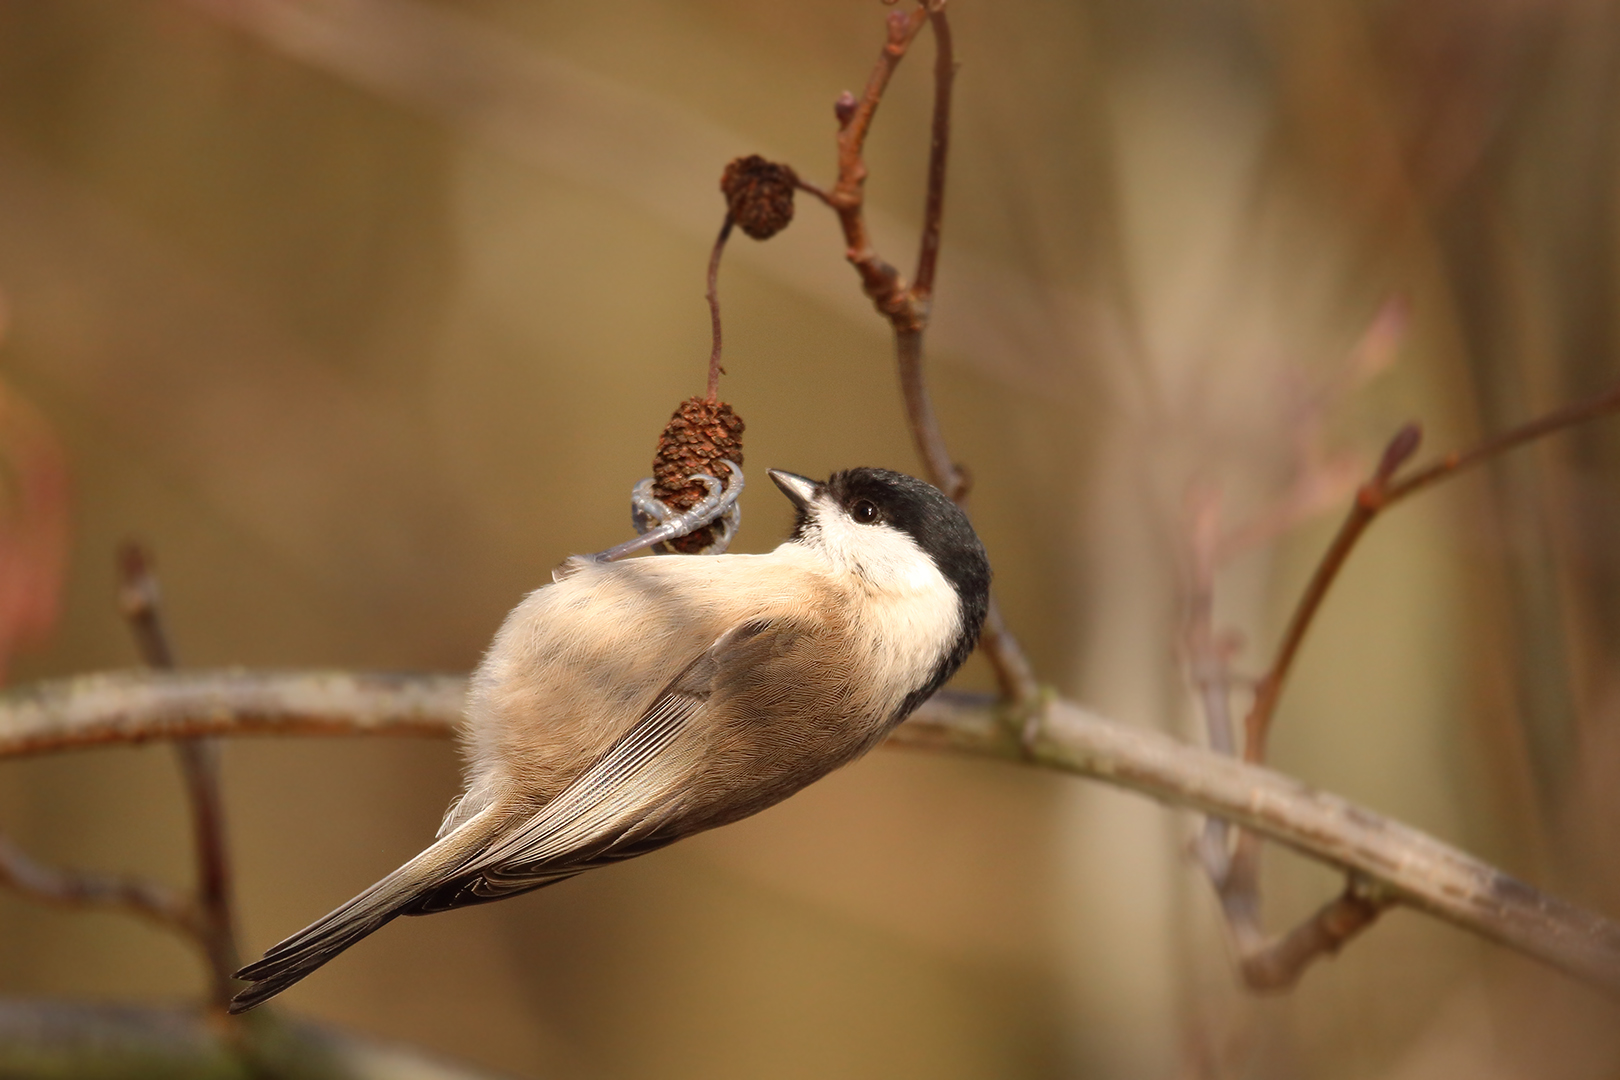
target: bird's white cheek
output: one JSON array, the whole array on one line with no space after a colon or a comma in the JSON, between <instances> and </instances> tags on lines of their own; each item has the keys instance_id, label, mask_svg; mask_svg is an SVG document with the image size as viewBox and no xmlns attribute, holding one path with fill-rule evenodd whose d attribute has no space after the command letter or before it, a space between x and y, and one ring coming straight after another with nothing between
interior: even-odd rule
<instances>
[{"instance_id":1,"label":"bird's white cheek","mask_svg":"<svg viewBox=\"0 0 1620 1080\"><path fill-rule=\"evenodd\" d=\"M941 582L941 575L932 565L913 562L905 568L902 582L904 588L919 593L936 590Z\"/></svg>"}]
</instances>

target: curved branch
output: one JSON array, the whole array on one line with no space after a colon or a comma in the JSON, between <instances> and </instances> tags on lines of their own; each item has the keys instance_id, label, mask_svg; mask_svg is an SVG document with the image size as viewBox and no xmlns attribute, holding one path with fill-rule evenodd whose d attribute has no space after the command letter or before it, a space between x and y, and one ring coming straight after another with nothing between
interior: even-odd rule
<instances>
[{"instance_id":1,"label":"curved branch","mask_svg":"<svg viewBox=\"0 0 1620 1080\"><path fill-rule=\"evenodd\" d=\"M1398 902L1450 922L1614 992L1620 992L1620 925L1539 892L1431 836L1278 773L1185 743L1148 728L1111 722L1066 701L1048 702L1030 739L1022 739L990 698L945 692L928 702L890 737L890 744L1023 761L1123 786L1171 805L1222 817L1324 863L1358 874L1358 896L1371 906ZM466 679L458 676L226 670L177 673L138 671L101 673L0 693L0 757L158 738L253 734L385 734L451 736L460 717Z\"/></svg>"}]
</instances>

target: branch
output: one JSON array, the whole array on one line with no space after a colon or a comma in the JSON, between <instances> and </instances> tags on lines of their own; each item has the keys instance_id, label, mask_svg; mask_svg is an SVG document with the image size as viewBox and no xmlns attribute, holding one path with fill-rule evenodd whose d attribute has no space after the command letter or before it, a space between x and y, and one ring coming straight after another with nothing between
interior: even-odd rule
<instances>
[{"instance_id":1,"label":"branch","mask_svg":"<svg viewBox=\"0 0 1620 1080\"><path fill-rule=\"evenodd\" d=\"M911 294L914 300L926 313L933 291L940 241L951 127L951 98L957 65L955 60L950 27L944 8L944 0L938 0L928 7L931 27L936 41L935 92L931 122L930 156L928 165L926 202L917 263Z\"/></svg>"},{"instance_id":2,"label":"branch","mask_svg":"<svg viewBox=\"0 0 1620 1080\"><path fill-rule=\"evenodd\" d=\"M36 900L62 907L113 909L131 912L189 936L196 934L199 922L196 911L186 897L156 882L141 878L106 875L49 866L33 859L8 838L0 834L0 883Z\"/></svg>"},{"instance_id":3,"label":"branch","mask_svg":"<svg viewBox=\"0 0 1620 1080\"><path fill-rule=\"evenodd\" d=\"M733 216L728 212L713 246L708 266L706 297L711 312L712 336L711 355L708 368L706 400L712 404L717 401L719 376L725 371L721 365L722 347L722 327L717 288L717 282L721 256L734 224Z\"/></svg>"},{"instance_id":4,"label":"branch","mask_svg":"<svg viewBox=\"0 0 1620 1080\"><path fill-rule=\"evenodd\" d=\"M1363 533L1389 504L1393 474L1417 451L1422 433L1416 425L1406 425L1389 441L1372 476L1358 491L1350 511L1318 565L1295 608L1272 663L1256 687L1254 701L1245 720L1244 760L1257 763L1265 760L1269 730L1283 686L1305 636L1327 594Z\"/></svg>"},{"instance_id":5,"label":"branch","mask_svg":"<svg viewBox=\"0 0 1620 1080\"><path fill-rule=\"evenodd\" d=\"M240 1080L244 1077L341 1077L347 1080L396 1080L404 1075L422 1080L490 1080L492 1075L403 1046L374 1040L331 1027L262 1013L227 1030L194 1010L102 1003L0 999L0 1075L36 1077L102 1076L139 1077L183 1076L197 1080Z\"/></svg>"},{"instance_id":6,"label":"branch","mask_svg":"<svg viewBox=\"0 0 1620 1080\"><path fill-rule=\"evenodd\" d=\"M923 336L929 322L944 210L955 61L945 0L928 0L908 12L894 11L887 18L887 39L859 100L845 92L834 105L840 125L838 137L838 179L830 193L795 176L795 185L825 202L838 216L846 244L846 256L861 278L863 290L894 329L898 373L910 431L930 481L960 505L971 487L966 470L953 462L938 422L924 372ZM865 140L890 79L925 23L931 26L936 44L931 140L923 224L914 283L910 284L873 249L864 216L864 185L868 172L863 156ZM992 595L978 646L993 667L1003 697L1022 706L1024 735L1033 734L1032 712L1041 694L1033 669L1005 622Z\"/></svg>"},{"instance_id":7,"label":"branch","mask_svg":"<svg viewBox=\"0 0 1620 1080\"><path fill-rule=\"evenodd\" d=\"M1390 486L1384 504L1390 505L1441 481L1538 439L1620 411L1620 384L1590 400L1568 405L1489 439L1465 451L1451 453Z\"/></svg>"},{"instance_id":8,"label":"branch","mask_svg":"<svg viewBox=\"0 0 1620 1080\"><path fill-rule=\"evenodd\" d=\"M1336 954L1343 945L1366 929L1393 903L1362 877L1351 872L1342 893L1289 932L1268 939L1261 928L1258 905L1248 905L1243 902L1257 897L1257 893L1239 893L1222 890L1223 910L1239 953L1239 965L1246 984L1256 991L1279 991L1291 988L1310 964L1322 958Z\"/></svg>"},{"instance_id":9,"label":"branch","mask_svg":"<svg viewBox=\"0 0 1620 1080\"><path fill-rule=\"evenodd\" d=\"M208 962L212 1005L225 1010L239 986L233 975L240 963L235 941L228 850L220 776L220 748L213 739L185 739L175 742L191 812L197 873L194 935ZM126 542L118 549L119 606L131 628L144 663L154 669L169 670L176 666L161 615L159 587L148 555L138 543Z\"/></svg>"},{"instance_id":10,"label":"branch","mask_svg":"<svg viewBox=\"0 0 1620 1080\"><path fill-rule=\"evenodd\" d=\"M841 98L836 109L841 121L838 137L838 179L830 193L800 181L800 187L826 202L837 213L846 243L846 257L859 273L864 290L882 315L898 325L920 325L920 317L908 287L897 270L879 257L872 247L864 216L864 183L868 173L863 158L864 143L887 84L927 19L927 11L920 5L909 13L894 11L887 18L887 39L859 101Z\"/></svg>"},{"instance_id":11,"label":"branch","mask_svg":"<svg viewBox=\"0 0 1620 1080\"><path fill-rule=\"evenodd\" d=\"M991 699L946 692L933 698L891 736L889 744L1023 761L1126 787L1170 805L1219 816L1335 868L1357 875L1362 896L1379 905L1395 902L1429 914L1620 994L1620 926L1544 894L1417 830L1267 769L1186 744L1147 728L1110 722L1066 701L1045 702L1027 747ZM451 736L460 718L465 679L442 675L370 675L329 672L252 673L238 670L188 673L111 672L0 692L0 757L155 738L258 734L390 734Z\"/></svg>"},{"instance_id":12,"label":"branch","mask_svg":"<svg viewBox=\"0 0 1620 1080\"><path fill-rule=\"evenodd\" d=\"M462 676L321 671L281 673L229 669L203 672L169 673L138 670L94 673L0 691L0 759L91 746L216 735L396 735L448 737L461 714L467 683Z\"/></svg>"},{"instance_id":13,"label":"branch","mask_svg":"<svg viewBox=\"0 0 1620 1080\"><path fill-rule=\"evenodd\" d=\"M1378 516L1396 502L1473 467L1533 441L1620 410L1620 385L1592 399L1560 408L1460 452L1454 452L1397 482L1395 475L1421 444L1421 430L1408 424L1389 441L1372 476L1359 489L1350 510L1299 599L1268 670L1256 685L1254 699L1245 720L1244 760L1257 764L1265 761L1267 741L1284 684L1312 623L1354 548ZM1227 824L1211 817L1195 849L1217 892L1246 982L1254 989L1273 990L1289 987L1312 961L1332 954L1375 921L1390 902L1351 873L1342 894L1290 932L1268 940L1261 924L1259 886L1261 839L1255 832L1240 831L1229 853ZM1194 577L1186 641L1192 680L1199 693L1214 750L1230 753L1227 658L1217 650L1211 621L1214 553L1219 547L1212 523L1195 521L1193 547Z\"/></svg>"}]
</instances>

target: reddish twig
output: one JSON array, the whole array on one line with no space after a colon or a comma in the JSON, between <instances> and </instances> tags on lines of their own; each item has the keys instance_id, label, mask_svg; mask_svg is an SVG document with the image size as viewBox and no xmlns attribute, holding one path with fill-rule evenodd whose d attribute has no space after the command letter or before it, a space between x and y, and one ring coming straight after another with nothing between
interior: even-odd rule
<instances>
[{"instance_id":1,"label":"reddish twig","mask_svg":"<svg viewBox=\"0 0 1620 1080\"><path fill-rule=\"evenodd\" d=\"M208 960L211 982L211 1003L224 1009L238 987L231 975L239 965L234 933L228 850L219 773L220 748L216 740L198 738L175 742L191 811L197 870L197 901L193 932ZM159 589L146 552L135 542L127 542L119 548L119 606L131 628L144 664L157 670L172 670L175 662L161 618Z\"/></svg>"},{"instance_id":2,"label":"reddish twig","mask_svg":"<svg viewBox=\"0 0 1620 1080\"><path fill-rule=\"evenodd\" d=\"M1615 412L1620 412L1620 384L1588 401L1568 405L1487 440L1468 450L1451 453L1390 486L1385 498L1385 506L1390 505L1454 475L1531 442Z\"/></svg>"},{"instance_id":3,"label":"reddish twig","mask_svg":"<svg viewBox=\"0 0 1620 1080\"><path fill-rule=\"evenodd\" d=\"M950 25L945 13L943 0L929 7L929 19L936 43L935 78L924 222L919 243L919 252L911 295L924 309L926 322L926 307L932 297L939 250L951 129L951 99L957 65L954 54Z\"/></svg>"},{"instance_id":4,"label":"reddish twig","mask_svg":"<svg viewBox=\"0 0 1620 1080\"><path fill-rule=\"evenodd\" d=\"M928 0L910 11L893 11L887 18L887 39L859 100L847 92L834 103L838 122L838 179L830 191L794 176L795 186L821 200L837 214L846 244L846 257L859 274L864 292L894 329L898 373L910 431L929 479L956 502L964 502L970 487L968 472L952 460L935 412L924 371L923 336L929 320L940 245L950 140L952 93L956 64L944 0ZM924 214L914 281L910 283L873 248L864 215L864 186L868 171L862 154L871 125L892 76L924 25L930 25L936 42L931 140ZM1032 668L992 598L979 645L992 664L1002 695L1025 709L1025 741L1033 735L1033 708L1041 693Z\"/></svg>"},{"instance_id":5,"label":"reddish twig","mask_svg":"<svg viewBox=\"0 0 1620 1080\"><path fill-rule=\"evenodd\" d=\"M1265 743L1281 691L1302 642L1325 596L1363 533L1382 511L1402 500L1462 472L1529 443L1620 410L1620 385L1590 400L1568 405L1486 440L1469 449L1450 453L1396 482L1394 475L1418 447L1422 432L1413 424L1404 428L1390 441L1372 478L1362 486L1351 509L1300 598L1269 669L1257 685L1255 700L1246 719L1246 759L1257 763L1265 759Z\"/></svg>"},{"instance_id":6,"label":"reddish twig","mask_svg":"<svg viewBox=\"0 0 1620 1080\"><path fill-rule=\"evenodd\" d=\"M725 372L721 365L722 341L722 328L717 289L717 282L721 256L734 224L733 215L728 212L713 247L708 267L706 297L710 308L712 327L712 346L708 370L707 401L714 404L717 400L719 376Z\"/></svg>"},{"instance_id":7,"label":"reddish twig","mask_svg":"<svg viewBox=\"0 0 1620 1080\"><path fill-rule=\"evenodd\" d=\"M1364 531L1389 504L1394 473L1411 457L1421 443L1421 428L1407 424L1389 441L1372 476L1358 491L1350 511L1298 601L1270 667L1257 684L1253 703L1245 720L1244 759L1256 763L1264 761L1269 728L1284 683L1305 636L1329 590Z\"/></svg>"},{"instance_id":8,"label":"reddish twig","mask_svg":"<svg viewBox=\"0 0 1620 1080\"><path fill-rule=\"evenodd\" d=\"M824 200L838 215L846 243L846 256L862 278L863 289L881 313L897 325L920 325L920 313L900 272L877 255L871 244L864 217L864 183L868 174L863 158L864 143L879 104L893 74L928 17L927 9L920 5L911 12L892 11L887 20L887 39L860 98L851 106L847 98L841 98L836 108L841 121L838 137L838 180L829 193L800 181L800 187Z\"/></svg>"},{"instance_id":9,"label":"reddish twig","mask_svg":"<svg viewBox=\"0 0 1620 1080\"><path fill-rule=\"evenodd\" d=\"M1336 954L1348 942L1372 925L1393 902L1381 894L1359 875L1350 874L1342 893L1284 935L1267 938L1260 927L1258 906L1244 903L1244 899L1222 893L1223 908L1233 941L1239 953L1239 965L1247 986L1256 991L1272 992L1290 989L1312 962Z\"/></svg>"},{"instance_id":10,"label":"reddish twig","mask_svg":"<svg viewBox=\"0 0 1620 1080\"><path fill-rule=\"evenodd\" d=\"M1536 440L1620 410L1620 386L1590 400L1566 406L1461 451L1447 455L1397 481L1396 474L1418 448L1422 432L1414 425L1405 426L1390 440L1372 476L1360 487L1350 510L1299 598L1268 670L1256 685L1254 700L1245 719L1245 761L1264 763L1268 737L1281 693L1305 637L1327 595L1361 537L1382 512L1399 501L1471 468ZM1275 990L1291 985L1311 962L1332 954L1374 922L1391 901L1351 874L1343 894L1287 934L1268 939L1260 926L1259 878L1262 839L1253 832L1239 830L1232 852L1226 852L1224 824L1208 822L1198 853L1218 893L1246 982L1256 990ZM1224 692L1213 696L1200 685L1200 695L1214 742L1224 714ZM1195 584L1190 619L1209 619ZM1195 685L1199 684L1198 657L1194 657ZM1188 638L1197 645L1201 639L1191 632Z\"/></svg>"}]
</instances>

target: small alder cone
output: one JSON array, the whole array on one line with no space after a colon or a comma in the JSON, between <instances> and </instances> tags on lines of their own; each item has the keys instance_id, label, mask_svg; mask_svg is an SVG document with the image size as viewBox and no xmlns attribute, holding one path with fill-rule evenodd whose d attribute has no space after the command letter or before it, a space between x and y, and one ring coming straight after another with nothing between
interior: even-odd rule
<instances>
[{"instance_id":1,"label":"small alder cone","mask_svg":"<svg viewBox=\"0 0 1620 1080\"><path fill-rule=\"evenodd\" d=\"M743 468L742 434L746 425L728 403L694 396L680 404L662 433L653 465L654 495L679 512L690 509L708 493L702 483L689 481L688 477L703 472L727 484L732 474L720 461L724 458ZM673 551L690 554L699 552L713 540L713 526L706 526L685 537L668 542L666 546Z\"/></svg>"},{"instance_id":2,"label":"small alder cone","mask_svg":"<svg viewBox=\"0 0 1620 1080\"><path fill-rule=\"evenodd\" d=\"M785 228L792 221L794 210L793 199L796 175L788 166L772 163L756 154L732 160L726 167L720 183L732 219L747 235L756 240L765 240Z\"/></svg>"}]
</instances>

